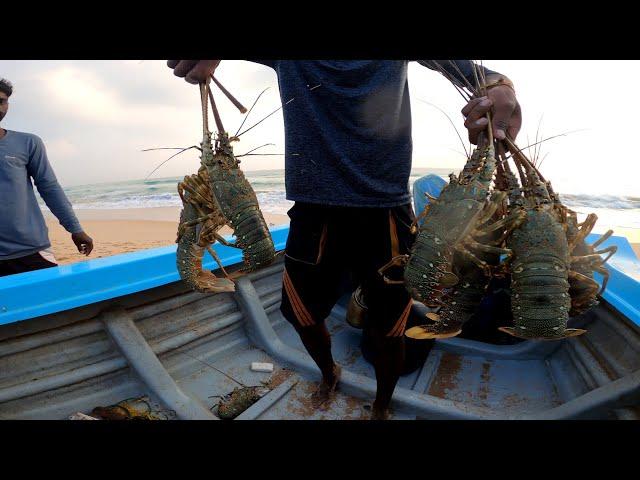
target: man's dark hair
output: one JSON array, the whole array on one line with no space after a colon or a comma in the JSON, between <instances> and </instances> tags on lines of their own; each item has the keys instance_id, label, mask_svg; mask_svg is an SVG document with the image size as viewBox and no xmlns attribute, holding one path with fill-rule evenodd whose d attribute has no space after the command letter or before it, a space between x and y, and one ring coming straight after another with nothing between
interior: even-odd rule
<instances>
[{"instance_id":1,"label":"man's dark hair","mask_svg":"<svg viewBox=\"0 0 640 480\"><path fill-rule=\"evenodd\" d=\"M9 97L10 97L13 91L13 85L7 80L1 77L0 82L0 91L4 93Z\"/></svg>"}]
</instances>

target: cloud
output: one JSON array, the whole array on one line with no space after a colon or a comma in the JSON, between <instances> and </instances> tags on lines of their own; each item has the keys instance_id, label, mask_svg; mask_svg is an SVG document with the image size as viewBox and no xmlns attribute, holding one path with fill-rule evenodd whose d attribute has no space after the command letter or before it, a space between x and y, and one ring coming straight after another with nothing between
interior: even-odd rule
<instances>
[{"instance_id":1,"label":"cloud","mask_svg":"<svg viewBox=\"0 0 640 480\"><path fill-rule=\"evenodd\" d=\"M40 75L47 99L47 109L56 111L57 115L94 124L121 127L135 127L144 128L159 127L166 124L171 120L179 122L188 121L186 109L178 109L158 101L153 105L135 103L124 99L121 91L116 88L117 84L109 84L90 70L79 68L75 66L66 66L43 71Z\"/></svg>"},{"instance_id":2,"label":"cloud","mask_svg":"<svg viewBox=\"0 0 640 480\"><path fill-rule=\"evenodd\" d=\"M59 180L65 185L142 178L168 156L165 151L142 153L141 149L164 146L189 146L200 141L202 127L198 88L172 75L163 60L125 61L48 61L0 61L0 72L16 86L10 111L2 124L7 128L35 133L44 139ZM549 141L542 146L542 155L549 154L541 169L560 191L613 191L623 194L636 194L640 165L632 143L637 136L635 114L640 108L640 98L629 94L625 88L611 88L611 78L623 79L619 83L638 77L639 61L487 61L487 66L510 76L515 83L525 119L518 143L524 145L534 139L540 117L544 114L541 132L544 137L582 128L590 130ZM409 71L413 125L414 166L459 169L464 163L460 141L447 118L431 106L419 101L423 99L435 104L449 114L466 142L466 132L460 111L465 102L441 75L411 61ZM252 62L224 60L215 75L248 108L264 88L269 87L245 124L245 129L281 105L277 80L273 69ZM279 154L284 151L283 114L279 112L245 135L236 147L237 153L243 153L264 143L277 143L260 151ZM197 169L197 154L190 152L167 163L154 176L184 175ZM234 133L243 118L222 95L214 90L225 127ZM283 157L274 156L254 157L243 157L242 167L247 170L284 167Z\"/></svg>"},{"instance_id":3,"label":"cloud","mask_svg":"<svg viewBox=\"0 0 640 480\"><path fill-rule=\"evenodd\" d=\"M80 151L77 145L70 140L66 138L57 138L46 142L46 147L48 156L54 158L60 158L73 156L77 155Z\"/></svg>"}]
</instances>

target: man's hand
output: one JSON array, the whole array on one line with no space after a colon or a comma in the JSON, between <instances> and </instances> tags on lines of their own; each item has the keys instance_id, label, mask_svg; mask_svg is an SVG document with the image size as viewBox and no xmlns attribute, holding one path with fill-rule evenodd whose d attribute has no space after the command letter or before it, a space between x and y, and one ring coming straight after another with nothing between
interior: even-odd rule
<instances>
[{"instance_id":1,"label":"man's hand","mask_svg":"<svg viewBox=\"0 0 640 480\"><path fill-rule=\"evenodd\" d=\"M219 64L221 60L168 60L166 65L174 70L174 75L185 79L188 83L195 84L210 82L210 75L212 75Z\"/></svg>"},{"instance_id":2,"label":"man's hand","mask_svg":"<svg viewBox=\"0 0 640 480\"><path fill-rule=\"evenodd\" d=\"M479 133L485 130L488 122L485 114L492 108L492 126L495 138L501 140L505 138L505 133L514 141L521 127L522 121L521 108L516 98L513 88L508 85L512 84L507 78L505 84L491 87L487 92L487 96L473 99L461 110L466 119L464 126L468 129L470 143L477 144ZM504 77L487 76L487 81L489 85Z\"/></svg>"},{"instance_id":3,"label":"man's hand","mask_svg":"<svg viewBox=\"0 0 640 480\"><path fill-rule=\"evenodd\" d=\"M78 249L79 252L87 256L90 254L93 249L93 242L92 238L87 235L83 230L82 232L74 233L71 236L74 243Z\"/></svg>"}]
</instances>

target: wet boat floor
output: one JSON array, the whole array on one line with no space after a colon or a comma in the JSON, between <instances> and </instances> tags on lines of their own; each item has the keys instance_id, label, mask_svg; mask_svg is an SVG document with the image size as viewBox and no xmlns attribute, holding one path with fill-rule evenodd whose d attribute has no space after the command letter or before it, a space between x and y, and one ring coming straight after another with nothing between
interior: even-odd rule
<instances>
[{"instance_id":1,"label":"wet boat floor","mask_svg":"<svg viewBox=\"0 0 640 480\"><path fill-rule=\"evenodd\" d=\"M214 412L221 396L229 393L241 385L254 386L269 382L272 389L286 381L297 382L286 394L259 414L256 418L273 420L286 419L318 420L323 419L368 419L373 399L360 399L340 393L339 388L334 399L323 409L316 408L310 398L317 387L317 378L309 378L287 368L258 348L251 346L240 330L236 339L231 341L222 352L212 351L210 343L203 343L202 348L190 346L188 353L176 351L177 358L184 355L192 359L190 373L171 372L177 382L185 392L201 400ZM461 355L441 350L437 342L422 367L400 378L398 386L420 393L493 410L501 416L518 413L546 410L562 403L555 386L546 360L523 360L489 359L479 356ZM327 320L327 325L332 337L332 349L335 360L343 369L375 379L374 367L362 357L360 347L361 331L348 325L344 319L345 309L338 305ZM269 316L281 340L289 346L304 352L304 348L296 332L276 309ZM274 372L255 372L250 369L251 362L269 362L274 364ZM414 412L392 409L392 420L420 419ZM264 398L255 405L259 411Z\"/></svg>"}]
</instances>

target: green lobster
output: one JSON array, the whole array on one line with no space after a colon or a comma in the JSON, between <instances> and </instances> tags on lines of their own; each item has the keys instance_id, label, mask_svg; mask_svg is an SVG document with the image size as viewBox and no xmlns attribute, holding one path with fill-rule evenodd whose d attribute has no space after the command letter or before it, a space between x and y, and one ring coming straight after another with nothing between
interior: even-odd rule
<instances>
[{"instance_id":1,"label":"green lobster","mask_svg":"<svg viewBox=\"0 0 640 480\"><path fill-rule=\"evenodd\" d=\"M187 176L177 187L183 203L178 234L177 265L180 276L191 288L203 292L227 292L236 290L233 280L243 273L254 271L272 263L276 257L274 245L268 227L260 210L255 192L239 167L239 161L234 155L231 143L236 139L224 131L212 94L207 84L200 84L203 124L203 139L201 145L201 166L197 175ZM215 252L209 245L216 241L225 245L242 249L245 268L228 276ZM202 269L202 257L206 247L220 266L226 278L220 279ZM218 130L214 145L208 128L207 95L210 99ZM233 229L236 240L232 245L216 232L226 224ZM226 96L231 95L223 89Z\"/></svg>"}]
</instances>

